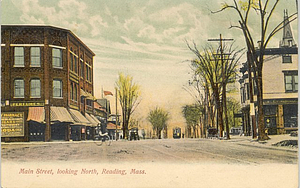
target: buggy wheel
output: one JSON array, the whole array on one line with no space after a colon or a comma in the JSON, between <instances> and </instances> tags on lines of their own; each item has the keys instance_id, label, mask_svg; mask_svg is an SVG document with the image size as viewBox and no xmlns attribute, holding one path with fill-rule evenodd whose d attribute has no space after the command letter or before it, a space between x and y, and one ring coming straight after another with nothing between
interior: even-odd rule
<instances>
[{"instance_id":1,"label":"buggy wheel","mask_svg":"<svg viewBox=\"0 0 300 188\"><path fill-rule=\"evenodd\" d=\"M104 137L106 145L109 146L110 146L112 141L108 135L107 135Z\"/></svg>"}]
</instances>

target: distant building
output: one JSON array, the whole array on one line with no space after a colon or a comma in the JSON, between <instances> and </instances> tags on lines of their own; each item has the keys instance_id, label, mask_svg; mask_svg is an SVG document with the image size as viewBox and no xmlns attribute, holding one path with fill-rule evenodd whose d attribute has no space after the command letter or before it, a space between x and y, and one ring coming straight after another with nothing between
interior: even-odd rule
<instances>
[{"instance_id":1,"label":"distant building","mask_svg":"<svg viewBox=\"0 0 300 188\"><path fill-rule=\"evenodd\" d=\"M295 130L298 130L298 115L297 117L298 109L298 48L295 43L292 33L291 27L288 19L287 10L284 13L285 26L283 29L283 37L279 44L279 48L270 48L266 49L263 70L263 93L264 115L265 127L267 128L268 134L277 134L288 133ZM243 115L243 128L246 135L252 134L252 125L250 119L250 100L249 77L248 63L246 62L240 70L243 75L240 81L241 100ZM255 83L252 81L253 87L254 102L256 107L256 97L257 91ZM256 111L256 118L257 116L257 109Z\"/></svg>"},{"instance_id":2,"label":"distant building","mask_svg":"<svg viewBox=\"0 0 300 188\"><path fill-rule=\"evenodd\" d=\"M2 128L1 141L38 141L61 140L78 140L91 139L93 135L93 128L99 121L94 117L93 74L93 58L95 55L76 35L69 30L51 26L21 25L1 25L1 65L2 76L1 79L1 106Z\"/></svg>"}]
</instances>

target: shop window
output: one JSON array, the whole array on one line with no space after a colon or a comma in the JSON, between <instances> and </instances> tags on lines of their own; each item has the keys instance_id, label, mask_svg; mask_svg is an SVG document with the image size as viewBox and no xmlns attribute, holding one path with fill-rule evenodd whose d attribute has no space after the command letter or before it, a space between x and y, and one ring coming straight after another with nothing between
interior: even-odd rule
<instances>
[{"instance_id":1,"label":"shop window","mask_svg":"<svg viewBox=\"0 0 300 188\"><path fill-rule=\"evenodd\" d=\"M298 92L298 76L295 72L295 74L287 73L284 75L285 79L285 91L288 92Z\"/></svg>"},{"instance_id":2,"label":"shop window","mask_svg":"<svg viewBox=\"0 0 300 188\"><path fill-rule=\"evenodd\" d=\"M284 127L286 127L293 128L298 127L298 118L297 111L298 113L298 108L297 104L292 104L290 105L283 105L283 111L284 123Z\"/></svg>"},{"instance_id":3,"label":"shop window","mask_svg":"<svg viewBox=\"0 0 300 188\"><path fill-rule=\"evenodd\" d=\"M24 79L15 79L14 82L14 97L17 98L24 98Z\"/></svg>"},{"instance_id":4,"label":"shop window","mask_svg":"<svg viewBox=\"0 0 300 188\"><path fill-rule=\"evenodd\" d=\"M61 49L53 48L52 51L52 59L53 67L57 68L61 68L63 67L62 62L62 51Z\"/></svg>"},{"instance_id":5,"label":"shop window","mask_svg":"<svg viewBox=\"0 0 300 188\"><path fill-rule=\"evenodd\" d=\"M41 60L40 47L31 47L30 50L30 60L31 66L36 67L40 67L41 65Z\"/></svg>"},{"instance_id":6,"label":"shop window","mask_svg":"<svg viewBox=\"0 0 300 188\"><path fill-rule=\"evenodd\" d=\"M292 63L292 57L289 55L283 55L282 58L282 62L285 63Z\"/></svg>"},{"instance_id":7,"label":"shop window","mask_svg":"<svg viewBox=\"0 0 300 188\"><path fill-rule=\"evenodd\" d=\"M14 66L17 67L24 67L24 47L15 47L14 50Z\"/></svg>"},{"instance_id":8,"label":"shop window","mask_svg":"<svg viewBox=\"0 0 300 188\"><path fill-rule=\"evenodd\" d=\"M53 97L58 98L64 97L62 95L62 81L57 79L56 79L54 80L53 81Z\"/></svg>"},{"instance_id":9,"label":"shop window","mask_svg":"<svg viewBox=\"0 0 300 188\"><path fill-rule=\"evenodd\" d=\"M30 82L30 96L33 98L40 98L41 96L41 83L40 79L32 79Z\"/></svg>"}]
</instances>

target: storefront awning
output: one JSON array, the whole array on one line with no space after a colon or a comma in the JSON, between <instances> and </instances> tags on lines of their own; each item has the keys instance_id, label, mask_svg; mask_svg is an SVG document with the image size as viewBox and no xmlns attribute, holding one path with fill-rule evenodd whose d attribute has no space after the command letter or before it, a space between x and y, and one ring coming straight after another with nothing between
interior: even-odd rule
<instances>
[{"instance_id":1,"label":"storefront awning","mask_svg":"<svg viewBox=\"0 0 300 188\"><path fill-rule=\"evenodd\" d=\"M72 109L68 110L70 111L70 113L76 124L89 125L90 125L90 123L79 111Z\"/></svg>"},{"instance_id":2,"label":"storefront awning","mask_svg":"<svg viewBox=\"0 0 300 188\"><path fill-rule=\"evenodd\" d=\"M83 97L88 97L88 94L82 89L80 89L80 95Z\"/></svg>"},{"instance_id":3,"label":"storefront awning","mask_svg":"<svg viewBox=\"0 0 300 188\"><path fill-rule=\"evenodd\" d=\"M110 130L115 130L116 129L116 125L110 122L107 124L107 129ZM117 126L118 131L120 128L120 126Z\"/></svg>"},{"instance_id":4,"label":"storefront awning","mask_svg":"<svg viewBox=\"0 0 300 188\"><path fill-rule=\"evenodd\" d=\"M74 121L67 109L63 107L59 107L51 106L50 109L50 118L51 122L57 122L55 121L63 122L67 122L74 123Z\"/></svg>"},{"instance_id":5,"label":"storefront awning","mask_svg":"<svg viewBox=\"0 0 300 188\"><path fill-rule=\"evenodd\" d=\"M86 112L85 115L86 119L90 122L92 126L97 126L98 123L88 114Z\"/></svg>"},{"instance_id":6,"label":"storefront awning","mask_svg":"<svg viewBox=\"0 0 300 188\"><path fill-rule=\"evenodd\" d=\"M100 122L93 114L91 114L89 115L97 122L98 125Z\"/></svg>"},{"instance_id":7,"label":"storefront awning","mask_svg":"<svg viewBox=\"0 0 300 188\"><path fill-rule=\"evenodd\" d=\"M35 121L39 123L45 123L45 112L44 107L29 107L28 116L27 121Z\"/></svg>"},{"instance_id":8,"label":"storefront awning","mask_svg":"<svg viewBox=\"0 0 300 188\"><path fill-rule=\"evenodd\" d=\"M89 100L96 101L97 100L94 96L87 92L87 96L88 94L87 99Z\"/></svg>"}]
</instances>

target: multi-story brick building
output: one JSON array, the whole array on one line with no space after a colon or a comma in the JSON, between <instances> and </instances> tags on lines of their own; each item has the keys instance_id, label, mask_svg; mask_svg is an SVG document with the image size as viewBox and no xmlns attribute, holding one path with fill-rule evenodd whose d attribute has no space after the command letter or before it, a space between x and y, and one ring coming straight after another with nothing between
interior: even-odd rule
<instances>
[{"instance_id":1,"label":"multi-story brick building","mask_svg":"<svg viewBox=\"0 0 300 188\"><path fill-rule=\"evenodd\" d=\"M268 134L278 134L287 133L298 129L298 85L298 48L295 43L293 36L291 27L288 18L287 11L285 11L284 20L283 37L279 44L279 48L267 48L264 55L265 58L263 68L263 98L265 121L265 126L268 130ZM241 69L243 76L240 81L241 87L241 97L244 127L244 132L249 136L252 132L252 121L250 121L250 95L253 95L253 102L256 106L256 96L257 92L255 83L252 77L252 82L249 82L249 74L248 63L245 63ZM252 84L253 88L252 94L250 91L250 84Z\"/></svg>"},{"instance_id":2,"label":"multi-story brick building","mask_svg":"<svg viewBox=\"0 0 300 188\"><path fill-rule=\"evenodd\" d=\"M92 127L99 123L97 119L93 117L93 106L95 98L93 96L93 58L95 54L73 33L69 30L51 26L21 25L1 25L1 61L2 65L1 90L2 141L25 141L42 140L46 141L58 139L59 140L79 140L89 138L93 135L85 135L92 133Z\"/></svg>"}]
</instances>

